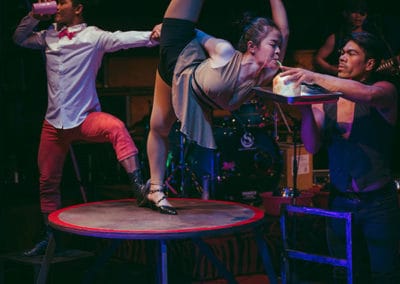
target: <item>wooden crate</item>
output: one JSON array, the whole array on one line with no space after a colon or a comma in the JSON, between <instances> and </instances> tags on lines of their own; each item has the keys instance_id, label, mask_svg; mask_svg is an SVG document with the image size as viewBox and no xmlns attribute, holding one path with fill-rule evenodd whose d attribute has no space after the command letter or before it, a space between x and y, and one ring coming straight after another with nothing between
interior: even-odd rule
<instances>
[{"instance_id":1,"label":"wooden crate","mask_svg":"<svg viewBox=\"0 0 400 284\"><path fill-rule=\"evenodd\" d=\"M296 144L296 152L298 168L297 177L297 188L300 190L305 190L310 189L313 185L313 155L307 152L302 144ZM293 186L293 169L294 147L293 143L280 142L278 144L282 153L283 157L284 165L280 186L292 188Z\"/></svg>"}]
</instances>

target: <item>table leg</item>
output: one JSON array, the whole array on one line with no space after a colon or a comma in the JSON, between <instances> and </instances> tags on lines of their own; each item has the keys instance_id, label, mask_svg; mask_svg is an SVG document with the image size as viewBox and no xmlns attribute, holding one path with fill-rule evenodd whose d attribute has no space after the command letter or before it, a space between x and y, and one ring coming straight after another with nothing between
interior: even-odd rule
<instances>
[{"instance_id":1,"label":"table leg","mask_svg":"<svg viewBox=\"0 0 400 284\"><path fill-rule=\"evenodd\" d=\"M50 264L52 259L54 255L56 244L54 236L54 233L51 233L49 237L48 243L45 254L42 261L39 272L36 279L36 283L39 284L45 284L47 280L48 273Z\"/></svg>"},{"instance_id":2,"label":"table leg","mask_svg":"<svg viewBox=\"0 0 400 284\"><path fill-rule=\"evenodd\" d=\"M223 277L231 284L237 284L237 282L231 272L227 270L226 266L217 258L211 249L208 244L207 244L202 240L198 238L194 238L193 240L194 244L198 247L200 252L204 254L215 266L222 277Z\"/></svg>"},{"instance_id":3,"label":"table leg","mask_svg":"<svg viewBox=\"0 0 400 284\"><path fill-rule=\"evenodd\" d=\"M269 250L267 245L266 244L262 234L259 229L255 229L255 235L258 248L258 249L263 260L263 262L264 268L268 276L270 284L276 284L278 283L276 274L275 273L270 256Z\"/></svg>"},{"instance_id":4,"label":"table leg","mask_svg":"<svg viewBox=\"0 0 400 284\"><path fill-rule=\"evenodd\" d=\"M168 272L167 253L167 248L166 241L164 240L160 240L159 242L157 268L157 283L166 284L168 283Z\"/></svg>"},{"instance_id":5,"label":"table leg","mask_svg":"<svg viewBox=\"0 0 400 284\"><path fill-rule=\"evenodd\" d=\"M123 241L120 239L113 239L112 241L111 239L111 244L106 248L96 260L94 264L92 266L86 273L82 282L83 283L92 283L97 273L105 264L110 258Z\"/></svg>"}]
</instances>

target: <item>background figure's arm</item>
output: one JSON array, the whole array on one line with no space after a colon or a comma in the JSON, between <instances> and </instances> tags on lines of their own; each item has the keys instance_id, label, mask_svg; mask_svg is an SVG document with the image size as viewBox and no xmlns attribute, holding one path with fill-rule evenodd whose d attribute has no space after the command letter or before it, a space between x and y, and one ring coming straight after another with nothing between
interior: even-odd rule
<instances>
[{"instance_id":1,"label":"background figure's arm","mask_svg":"<svg viewBox=\"0 0 400 284\"><path fill-rule=\"evenodd\" d=\"M289 25L286 10L283 4L282 0L270 0L270 2L272 13L272 18L273 20L279 28L281 32L282 36L282 43L280 49L280 61L282 62L286 53L289 35Z\"/></svg>"},{"instance_id":2,"label":"background figure's arm","mask_svg":"<svg viewBox=\"0 0 400 284\"><path fill-rule=\"evenodd\" d=\"M333 53L331 52L335 52L334 48L335 46L335 35L333 34L327 38L325 42L318 50L315 56L314 61L315 64L317 68L319 68L322 72L333 75L337 75L338 70L336 65L331 65L326 59Z\"/></svg>"}]
</instances>

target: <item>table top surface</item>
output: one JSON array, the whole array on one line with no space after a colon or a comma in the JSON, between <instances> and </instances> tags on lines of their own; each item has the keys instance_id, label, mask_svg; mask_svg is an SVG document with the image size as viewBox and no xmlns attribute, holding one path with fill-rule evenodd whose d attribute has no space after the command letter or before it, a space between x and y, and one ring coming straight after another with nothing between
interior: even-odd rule
<instances>
[{"instance_id":1,"label":"table top surface","mask_svg":"<svg viewBox=\"0 0 400 284\"><path fill-rule=\"evenodd\" d=\"M285 96L280 94L276 94L272 92L272 87L254 87L253 89L256 93L261 101L271 100L280 103L285 103L291 105L317 104L322 103L332 103L337 101L342 94L343 93L337 92L332 92L334 93L329 92L323 93L315 92L315 93L297 96Z\"/></svg>"},{"instance_id":2,"label":"table top surface","mask_svg":"<svg viewBox=\"0 0 400 284\"><path fill-rule=\"evenodd\" d=\"M165 215L147 208L138 207L134 199L111 200L87 203L71 206L55 211L49 215L49 224L59 230L80 235L107 238L132 239L168 239L195 238L213 236L247 230L261 225L264 220L264 211L254 207L239 203L222 201L182 198L168 198L178 211L178 215Z\"/></svg>"}]
</instances>

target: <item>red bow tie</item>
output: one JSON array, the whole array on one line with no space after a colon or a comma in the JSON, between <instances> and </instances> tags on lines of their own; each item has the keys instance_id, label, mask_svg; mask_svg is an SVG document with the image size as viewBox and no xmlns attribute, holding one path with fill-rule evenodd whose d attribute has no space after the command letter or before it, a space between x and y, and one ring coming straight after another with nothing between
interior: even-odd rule
<instances>
[{"instance_id":1,"label":"red bow tie","mask_svg":"<svg viewBox=\"0 0 400 284\"><path fill-rule=\"evenodd\" d=\"M69 32L68 29L64 29L60 32L59 32L58 36L60 39L65 36L69 37L67 38L71 40L72 38L75 34L75 32Z\"/></svg>"}]
</instances>

